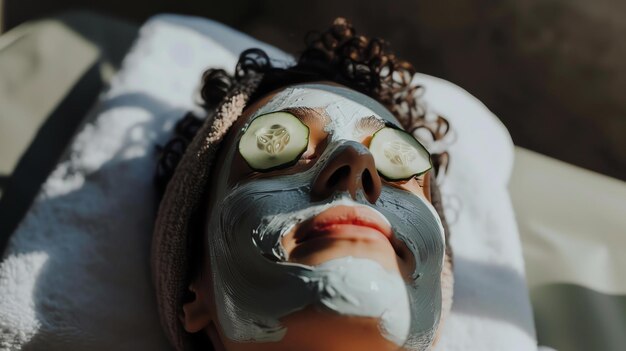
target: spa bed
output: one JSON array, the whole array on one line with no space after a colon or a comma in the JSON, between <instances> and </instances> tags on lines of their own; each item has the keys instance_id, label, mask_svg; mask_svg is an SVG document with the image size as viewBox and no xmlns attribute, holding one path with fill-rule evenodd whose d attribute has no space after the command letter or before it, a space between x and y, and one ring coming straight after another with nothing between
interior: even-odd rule
<instances>
[{"instance_id":1,"label":"spa bed","mask_svg":"<svg viewBox=\"0 0 626 351\"><path fill-rule=\"evenodd\" d=\"M191 91L201 67L195 50L214 52L214 65L229 69L240 48L263 44L212 21L197 18L166 15L152 18L140 29L125 22L89 13L68 13L55 18L26 23L0 36L0 246L4 253L0 267L0 349L62 349L67 350L91 348L97 340L101 349L168 349L158 325L147 269L147 237L127 238L111 232L143 232L153 210L136 212L140 219L91 221L97 215L119 212L129 213L150 205L150 178L153 159L154 144L165 140L173 122L191 106ZM461 112L436 103L448 99L460 100L482 128L477 139L463 138L471 128L457 121L461 145L468 142L471 148L501 146L491 151L498 168L483 175L471 155L457 148L456 167L467 166L472 176L452 176L446 185L452 226L453 244L458 254L455 276L458 290L452 318L437 350L535 350L538 344L564 350L620 350L626 348L626 258L620 253L626 245L626 185L620 181L578 168L519 147L514 147L506 130L486 108L465 91L445 81L421 75L434 106L448 118ZM165 62L179 70L166 76L169 91L150 91L146 86L165 83L152 75ZM487 186L481 177L494 181L497 189L484 199L472 200L469 188ZM92 306L93 301L80 295L104 287L108 306ZM279 50L267 46L273 57L287 62L290 58ZM480 231L477 244L461 234ZM119 187L118 180L140 185L132 188ZM139 64L154 65L142 72ZM124 311L134 316L113 316ZM147 194L133 199L135 191ZM193 39L178 40L184 34ZM132 286L131 294L123 289Z\"/></svg>"}]
</instances>

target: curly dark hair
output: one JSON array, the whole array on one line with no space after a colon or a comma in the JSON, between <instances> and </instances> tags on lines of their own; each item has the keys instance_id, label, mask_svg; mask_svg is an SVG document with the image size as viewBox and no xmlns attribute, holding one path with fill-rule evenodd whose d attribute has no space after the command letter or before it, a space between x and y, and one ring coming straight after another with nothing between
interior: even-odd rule
<instances>
[{"instance_id":1,"label":"curly dark hair","mask_svg":"<svg viewBox=\"0 0 626 351\"><path fill-rule=\"evenodd\" d=\"M416 72L412 64L396 57L385 40L358 35L350 22L343 18L336 18L329 29L323 32L311 32L305 36L306 47L299 57L297 64L286 68L272 66L272 61L263 50L256 48L248 49L241 53L233 77L221 69L209 69L203 73L200 93L203 107L210 113L224 98L236 81L240 80L252 73L263 73L263 78L259 86L248 102L250 104L270 92L289 85L324 80L328 80L341 84L372 97L392 112L406 130L414 135L419 130L425 130L433 142L443 140L450 130L448 121L440 115L427 120L425 106L421 99L424 90L422 86L413 82L413 77ZM175 127L175 136L161 150L161 155L156 174L156 185L162 194L187 146L203 122L189 112ZM449 156L446 151L431 154L435 173L438 180L447 169Z\"/></svg>"}]
</instances>

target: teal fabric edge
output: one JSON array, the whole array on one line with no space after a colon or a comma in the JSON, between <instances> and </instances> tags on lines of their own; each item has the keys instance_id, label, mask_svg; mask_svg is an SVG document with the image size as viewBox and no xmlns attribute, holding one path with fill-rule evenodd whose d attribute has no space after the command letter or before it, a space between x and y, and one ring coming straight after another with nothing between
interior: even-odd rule
<instances>
[{"instance_id":1,"label":"teal fabric edge","mask_svg":"<svg viewBox=\"0 0 626 351\"><path fill-rule=\"evenodd\" d=\"M532 287L530 292L539 344L549 346L560 351L581 351L596 350L609 351L626 350L626 295L614 295L603 293L577 284L556 283Z\"/></svg>"}]
</instances>

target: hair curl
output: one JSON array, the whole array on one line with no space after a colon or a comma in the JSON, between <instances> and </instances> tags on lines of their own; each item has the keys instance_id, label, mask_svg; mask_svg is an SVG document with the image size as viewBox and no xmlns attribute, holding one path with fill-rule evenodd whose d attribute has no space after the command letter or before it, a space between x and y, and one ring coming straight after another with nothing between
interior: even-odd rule
<instances>
[{"instance_id":1,"label":"hair curl","mask_svg":"<svg viewBox=\"0 0 626 351\"><path fill-rule=\"evenodd\" d=\"M422 130L426 131L431 143L442 142L450 130L449 122L441 116L427 116L427 110L422 100L424 88L412 80L416 72L412 64L396 57L385 40L358 35L350 22L343 18L336 18L329 29L323 32L311 32L305 36L305 49L301 54L296 65L285 68L272 66L272 61L263 50L256 48L249 49L242 52L232 76L222 69L209 69L203 73L200 92L203 107L210 113L214 107L222 101L235 82L253 73L263 73L262 81L248 103L252 103L269 92L288 85L324 80L334 81L372 97L392 112L406 130L415 136ZM161 151L161 156L156 175L156 184L162 193L186 147L202 122L197 118L189 114L176 125L176 135ZM445 150L439 150L431 155L436 176L439 180L447 169L449 157Z\"/></svg>"}]
</instances>

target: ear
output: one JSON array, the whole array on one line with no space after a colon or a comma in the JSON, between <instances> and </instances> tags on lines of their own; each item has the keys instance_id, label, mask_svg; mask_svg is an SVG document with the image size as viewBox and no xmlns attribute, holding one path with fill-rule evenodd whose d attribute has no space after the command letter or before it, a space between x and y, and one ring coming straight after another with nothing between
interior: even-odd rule
<instances>
[{"instance_id":1,"label":"ear","mask_svg":"<svg viewBox=\"0 0 626 351\"><path fill-rule=\"evenodd\" d=\"M424 176L423 185L423 189L425 196L426 197L428 201L432 203L431 184L431 174L432 170L427 172Z\"/></svg>"},{"instance_id":2,"label":"ear","mask_svg":"<svg viewBox=\"0 0 626 351\"><path fill-rule=\"evenodd\" d=\"M212 319L210 311L210 296L206 291L207 289L197 289L197 283L192 283L189 287L189 299L183 305L182 312L179 317L184 326L185 330L190 333L195 333L205 329L210 323Z\"/></svg>"}]
</instances>

